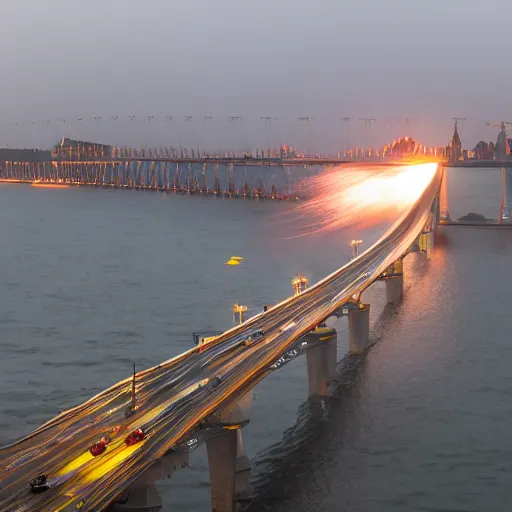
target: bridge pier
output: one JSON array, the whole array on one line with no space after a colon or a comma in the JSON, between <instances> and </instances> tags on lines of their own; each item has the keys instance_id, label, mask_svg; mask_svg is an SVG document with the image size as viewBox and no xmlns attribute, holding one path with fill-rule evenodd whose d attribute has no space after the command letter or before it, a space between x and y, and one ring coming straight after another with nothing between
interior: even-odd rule
<instances>
[{"instance_id":1,"label":"bridge pier","mask_svg":"<svg viewBox=\"0 0 512 512\"><path fill-rule=\"evenodd\" d=\"M336 373L337 355L337 335L336 330L324 327L320 327L308 334L303 338L312 344L306 351L306 355L308 378L308 396L311 397L315 396L326 397L328 393L328 384L334 377Z\"/></svg>"},{"instance_id":2,"label":"bridge pier","mask_svg":"<svg viewBox=\"0 0 512 512\"><path fill-rule=\"evenodd\" d=\"M435 246L435 232L433 231L422 232L418 239L418 246L420 251L424 253L428 257L431 255Z\"/></svg>"},{"instance_id":3,"label":"bridge pier","mask_svg":"<svg viewBox=\"0 0 512 512\"><path fill-rule=\"evenodd\" d=\"M236 501L241 501L250 499L251 495L251 488L250 484L251 476L251 467L243 445L243 437L241 429L237 429L237 450L236 463L235 486L235 497Z\"/></svg>"},{"instance_id":4,"label":"bridge pier","mask_svg":"<svg viewBox=\"0 0 512 512\"><path fill-rule=\"evenodd\" d=\"M359 303L357 308L350 309L348 312L349 340L349 352L353 355L360 355L365 351L369 344L369 322L370 304Z\"/></svg>"},{"instance_id":5,"label":"bridge pier","mask_svg":"<svg viewBox=\"0 0 512 512\"><path fill-rule=\"evenodd\" d=\"M439 217L440 223L446 223L451 221L449 210L448 201L447 171L447 167L443 167L443 174L440 193L439 198Z\"/></svg>"},{"instance_id":6,"label":"bridge pier","mask_svg":"<svg viewBox=\"0 0 512 512\"><path fill-rule=\"evenodd\" d=\"M237 449L238 443L237 430L225 430L219 435L209 439L206 442L210 475L211 493L211 504L212 512L235 512L236 507L235 500L235 492Z\"/></svg>"},{"instance_id":7,"label":"bridge pier","mask_svg":"<svg viewBox=\"0 0 512 512\"><path fill-rule=\"evenodd\" d=\"M390 266L386 272L387 274L385 278L386 286L386 302L395 306L402 302L404 286L403 281L403 260L399 260ZM420 249L421 247L421 241L420 243Z\"/></svg>"},{"instance_id":8,"label":"bridge pier","mask_svg":"<svg viewBox=\"0 0 512 512\"><path fill-rule=\"evenodd\" d=\"M219 435L206 439L206 446L207 450L211 485L211 501L212 511L219 512L234 512L236 501L246 500L251 494L250 482L251 472L249 461L244 449L241 426L249 421L251 406L254 392L250 390L235 404L230 408L220 411L209 420L210 425L224 425L223 430Z\"/></svg>"},{"instance_id":9,"label":"bridge pier","mask_svg":"<svg viewBox=\"0 0 512 512\"><path fill-rule=\"evenodd\" d=\"M133 483L122 494L111 508L112 512L156 512L160 511L162 507L162 503L160 495L155 486L157 481L170 477L175 470L188 466L189 460L189 452L181 453L170 453L155 461L153 465L139 478Z\"/></svg>"}]
</instances>

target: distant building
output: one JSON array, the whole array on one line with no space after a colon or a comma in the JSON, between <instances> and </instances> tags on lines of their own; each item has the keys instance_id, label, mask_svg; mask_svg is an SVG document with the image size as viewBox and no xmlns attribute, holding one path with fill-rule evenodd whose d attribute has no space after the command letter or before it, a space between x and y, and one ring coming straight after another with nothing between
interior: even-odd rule
<instances>
[{"instance_id":1,"label":"distant building","mask_svg":"<svg viewBox=\"0 0 512 512\"><path fill-rule=\"evenodd\" d=\"M404 137L394 141L389 145L384 146L382 150L382 157L403 158L410 157L414 156L418 154L420 150L420 144L415 140L409 137Z\"/></svg>"},{"instance_id":2,"label":"distant building","mask_svg":"<svg viewBox=\"0 0 512 512\"><path fill-rule=\"evenodd\" d=\"M496 160L502 160L506 159L509 154L510 156L510 149L509 142L507 136L505 127L505 123L501 122L501 129L497 139L496 146Z\"/></svg>"},{"instance_id":3,"label":"distant building","mask_svg":"<svg viewBox=\"0 0 512 512\"><path fill-rule=\"evenodd\" d=\"M461 159L462 155L462 145L460 137L458 133L458 127L457 120L455 120L454 128L454 132L452 138L451 143L449 146L450 150L449 151L449 157L451 161L457 161Z\"/></svg>"},{"instance_id":4,"label":"distant building","mask_svg":"<svg viewBox=\"0 0 512 512\"><path fill-rule=\"evenodd\" d=\"M490 160L494 159L495 151L495 147L492 142L488 143L484 141L480 141L474 148L474 158L478 160Z\"/></svg>"},{"instance_id":5,"label":"distant building","mask_svg":"<svg viewBox=\"0 0 512 512\"><path fill-rule=\"evenodd\" d=\"M54 146L52 150L52 157L55 159L59 159L77 161L98 161L111 160L113 155L113 150L112 146L76 140L67 138L63 138L60 144Z\"/></svg>"}]
</instances>

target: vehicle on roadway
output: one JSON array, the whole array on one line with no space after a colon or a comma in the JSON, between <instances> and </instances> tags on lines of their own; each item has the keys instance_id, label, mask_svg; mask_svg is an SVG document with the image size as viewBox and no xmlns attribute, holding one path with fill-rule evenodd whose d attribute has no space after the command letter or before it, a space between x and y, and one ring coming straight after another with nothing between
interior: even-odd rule
<instances>
[{"instance_id":1,"label":"vehicle on roadway","mask_svg":"<svg viewBox=\"0 0 512 512\"><path fill-rule=\"evenodd\" d=\"M37 494L39 494L49 489L52 486L48 483L47 476L43 474L42 474L37 477L33 479L29 482L30 488L32 493Z\"/></svg>"},{"instance_id":2,"label":"vehicle on roadway","mask_svg":"<svg viewBox=\"0 0 512 512\"><path fill-rule=\"evenodd\" d=\"M200 366L202 371L215 361L234 350L240 347L246 347L250 346L253 342L263 337L264 333L263 329L258 329L251 334L247 336L237 336L237 338L225 346L214 347L210 350L212 355Z\"/></svg>"},{"instance_id":3,"label":"vehicle on roadway","mask_svg":"<svg viewBox=\"0 0 512 512\"><path fill-rule=\"evenodd\" d=\"M128 446L132 446L142 441L146 438L146 435L144 431L140 428L138 428L130 434L125 438L125 444Z\"/></svg>"},{"instance_id":4,"label":"vehicle on roadway","mask_svg":"<svg viewBox=\"0 0 512 512\"><path fill-rule=\"evenodd\" d=\"M102 437L100 441L96 443L93 444L89 449L89 451L93 457L99 456L100 455L106 451L108 442L111 440L106 437Z\"/></svg>"}]
</instances>

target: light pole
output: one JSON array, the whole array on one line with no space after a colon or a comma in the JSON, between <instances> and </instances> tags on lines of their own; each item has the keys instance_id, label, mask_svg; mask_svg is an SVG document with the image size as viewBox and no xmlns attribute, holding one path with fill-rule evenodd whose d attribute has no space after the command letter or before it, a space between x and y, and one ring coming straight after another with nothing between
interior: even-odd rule
<instances>
[{"instance_id":1,"label":"light pole","mask_svg":"<svg viewBox=\"0 0 512 512\"><path fill-rule=\"evenodd\" d=\"M371 124L377 120L374 118L359 118L360 121L364 121L364 139L365 137L364 145L367 146L369 145L367 144L371 144Z\"/></svg>"},{"instance_id":2,"label":"light pole","mask_svg":"<svg viewBox=\"0 0 512 512\"><path fill-rule=\"evenodd\" d=\"M292 285L294 289L295 293L296 296L301 294L301 293L307 289L308 282L307 278L298 274L297 277L292 280Z\"/></svg>"},{"instance_id":3,"label":"light pole","mask_svg":"<svg viewBox=\"0 0 512 512\"><path fill-rule=\"evenodd\" d=\"M241 305L237 303L233 307L233 321L236 326L237 320L237 314L238 316L238 324L242 324L244 320L244 313L248 310L247 306L243 305Z\"/></svg>"},{"instance_id":4,"label":"light pole","mask_svg":"<svg viewBox=\"0 0 512 512\"><path fill-rule=\"evenodd\" d=\"M297 118L299 122L300 123L304 123L305 128L306 142L306 153L309 154L310 152L309 127L309 123L310 119L314 121L314 117L304 116L302 116Z\"/></svg>"},{"instance_id":5,"label":"light pole","mask_svg":"<svg viewBox=\"0 0 512 512\"><path fill-rule=\"evenodd\" d=\"M346 141L345 150L345 154L347 154L351 149L350 145L351 143L351 129L350 125L351 119L350 117L344 117L342 118L341 119L342 123L342 127L345 126L347 127Z\"/></svg>"},{"instance_id":6,"label":"light pole","mask_svg":"<svg viewBox=\"0 0 512 512\"><path fill-rule=\"evenodd\" d=\"M278 120L278 118L277 117L269 116L262 116L261 119L265 121L265 146L266 144L268 149L273 149L274 144L273 143L272 137L271 124L273 120ZM266 127L268 122L268 142L267 139L267 132Z\"/></svg>"},{"instance_id":7,"label":"light pole","mask_svg":"<svg viewBox=\"0 0 512 512\"><path fill-rule=\"evenodd\" d=\"M350 244L352 248L353 253L352 258L353 259L357 258L360 254L360 247L362 243L362 240L352 240Z\"/></svg>"}]
</instances>

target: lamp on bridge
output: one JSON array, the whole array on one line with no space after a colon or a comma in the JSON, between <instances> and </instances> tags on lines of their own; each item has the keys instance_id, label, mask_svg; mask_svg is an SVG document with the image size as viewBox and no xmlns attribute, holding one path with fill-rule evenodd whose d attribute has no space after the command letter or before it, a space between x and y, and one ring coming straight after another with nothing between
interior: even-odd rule
<instances>
[{"instance_id":1,"label":"lamp on bridge","mask_svg":"<svg viewBox=\"0 0 512 512\"><path fill-rule=\"evenodd\" d=\"M298 276L292 280L292 284L295 292L295 295L298 295L307 289L308 279L305 277L298 274Z\"/></svg>"},{"instance_id":2,"label":"lamp on bridge","mask_svg":"<svg viewBox=\"0 0 512 512\"><path fill-rule=\"evenodd\" d=\"M353 259L357 258L359 256L360 252L360 245L362 244L362 240L352 240L350 244L352 248L353 252Z\"/></svg>"},{"instance_id":3,"label":"lamp on bridge","mask_svg":"<svg viewBox=\"0 0 512 512\"><path fill-rule=\"evenodd\" d=\"M243 323L244 319L243 317L248 308L244 305L241 305L237 303L233 307L233 321L236 325L236 316L238 313L238 323L241 324Z\"/></svg>"}]
</instances>

